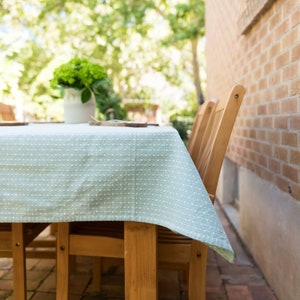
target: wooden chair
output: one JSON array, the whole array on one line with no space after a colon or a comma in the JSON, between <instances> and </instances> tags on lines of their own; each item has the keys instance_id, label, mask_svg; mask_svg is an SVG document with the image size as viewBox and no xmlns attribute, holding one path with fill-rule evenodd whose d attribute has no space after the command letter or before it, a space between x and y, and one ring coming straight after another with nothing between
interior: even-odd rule
<instances>
[{"instance_id":1,"label":"wooden chair","mask_svg":"<svg viewBox=\"0 0 300 300\"><path fill-rule=\"evenodd\" d=\"M0 104L0 122L1 120L6 121L15 121L15 115L12 106L1 103Z\"/></svg>"},{"instance_id":2,"label":"wooden chair","mask_svg":"<svg viewBox=\"0 0 300 300\"><path fill-rule=\"evenodd\" d=\"M36 224L30 223L26 224L20 223L0 223L0 257L13 257L14 287L14 299L21 300L26 300L26 266L25 257L36 258L55 258L55 253L53 249L55 248L55 241L49 241L35 240L38 235L49 225L47 224ZM0 120L7 121L16 121L12 106L0 103ZM36 248L44 248L43 251L36 251ZM25 252L26 247L29 247L27 251Z\"/></svg>"},{"instance_id":3,"label":"wooden chair","mask_svg":"<svg viewBox=\"0 0 300 300\"><path fill-rule=\"evenodd\" d=\"M245 88L240 85L235 85L230 93L229 97L221 100L214 106L207 122L205 133L198 131L195 133L197 142L197 151L193 158L199 173L213 203L214 202L217 185L220 172L225 155L231 133L241 104L245 94ZM178 267L183 270L188 263L188 289L189 299L201 300L205 299L206 273L207 246L201 243L179 235L172 232L166 229L162 229L171 237L160 242L160 231L158 231L158 254L159 266L168 260L168 267ZM168 257L168 253L172 253L172 258Z\"/></svg>"},{"instance_id":4,"label":"wooden chair","mask_svg":"<svg viewBox=\"0 0 300 300\"><path fill-rule=\"evenodd\" d=\"M48 226L48 224L32 223L0 223L0 257L13 257L13 281L14 299L22 300L26 300L26 258L55 258L55 253L53 250L55 247L55 241L51 241L35 240L38 235ZM40 251L35 250L38 248L43 247L44 249ZM30 250L26 250L26 247L30 247ZM48 248L52 246L52 249Z\"/></svg>"},{"instance_id":5,"label":"wooden chair","mask_svg":"<svg viewBox=\"0 0 300 300\"><path fill-rule=\"evenodd\" d=\"M201 137L200 139L200 136L204 136L205 131L207 127L207 124L212 112L214 107L216 103L215 101L207 101L199 107L196 115L194 121L192 128L190 138L189 136L188 150L195 164L198 156L198 150L200 147L200 145L205 143Z\"/></svg>"},{"instance_id":6,"label":"wooden chair","mask_svg":"<svg viewBox=\"0 0 300 300\"><path fill-rule=\"evenodd\" d=\"M233 127L246 91L246 89L241 85L235 85L232 90L228 98L223 99L215 106L213 114L208 123L206 132L204 134L203 140L205 141L205 145L201 144L196 161L196 166L203 182L210 196L214 198L215 196L216 190L220 172L227 148Z\"/></svg>"},{"instance_id":7,"label":"wooden chair","mask_svg":"<svg viewBox=\"0 0 300 300\"><path fill-rule=\"evenodd\" d=\"M69 255L85 255L89 256L125 258L125 273L128 266L134 269L139 262L132 261L125 256L130 252L127 246L126 234L128 227L135 226L134 222L83 222L79 223L58 223L57 258L57 300L68 300ZM193 150L194 160L200 175L212 201L214 201L219 174L233 126L245 93L244 86L236 85L231 92L228 98L220 101L210 109L205 132L199 131L201 122L195 127L199 130L193 135L194 145L189 148ZM188 292L190 300L205 300L207 245L176 233L166 228L145 223L145 228L155 234L157 229L157 246L158 268L164 268L188 271ZM156 295L144 293L143 296L130 298L126 293L126 299L145 300L156 299ZM153 266L156 266L156 262L150 254L146 252L153 261ZM134 251L130 258L134 258ZM143 233L138 238L144 237ZM143 280L146 285L147 280ZM147 251L142 249L138 251Z\"/></svg>"}]
</instances>

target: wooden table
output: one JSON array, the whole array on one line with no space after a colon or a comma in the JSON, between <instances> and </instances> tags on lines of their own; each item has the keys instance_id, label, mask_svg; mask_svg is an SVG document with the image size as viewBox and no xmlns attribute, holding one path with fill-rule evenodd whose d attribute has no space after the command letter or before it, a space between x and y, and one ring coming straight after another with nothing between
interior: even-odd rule
<instances>
[{"instance_id":1,"label":"wooden table","mask_svg":"<svg viewBox=\"0 0 300 300\"><path fill-rule=\"evenodd\" d=\"M87 124L30 124L26 126L0 127L0 222L24 223L31 222L60 223L78 221L88 221L121 220L126 222L126 232L125 252L130 258L128 262L131 271L126 280L126 293L136 295L136 299L155 299L156 291L156 225L160 225L207 244L230 261L233 256L232 249L195 167L176 130L170 127L148 127L142 128L95 126Z\"/></svg>"}]
</instances>

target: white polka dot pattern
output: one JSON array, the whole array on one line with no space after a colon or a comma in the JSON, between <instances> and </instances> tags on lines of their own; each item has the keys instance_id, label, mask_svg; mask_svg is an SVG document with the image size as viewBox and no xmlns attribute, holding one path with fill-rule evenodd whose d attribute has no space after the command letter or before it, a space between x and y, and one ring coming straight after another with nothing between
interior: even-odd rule
<instances>
[{"instance_id":1,"label":"white polka dot pattern","mask_svg":"<svg viewBox=\"0 0 300 300\"><path fill-rule=\"evenodd\" d=\"M129 220L153 223L164 226L182 234L205 243L229 260L233 260L233 252L225 233L190 157L176 130L170 127L157 127L137 128L90 126L86 124L30 124L29 126L11 127L0 127L0 222L51 222L74 221L115 220Z\"/></svg>"}]
</instances>

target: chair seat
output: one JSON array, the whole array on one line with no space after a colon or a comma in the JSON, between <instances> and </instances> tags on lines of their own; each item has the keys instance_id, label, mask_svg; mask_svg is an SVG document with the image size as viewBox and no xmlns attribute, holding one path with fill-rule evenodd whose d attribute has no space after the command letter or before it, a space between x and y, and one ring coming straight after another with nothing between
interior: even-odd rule
<instances>
[{"instance_id":1,"label":"chair seat","mask_svg":"<svg viewBox=\"0 0 300 300\"><path fill-rule=\"evenodd\" d=\"M70 229L70 234L91 235L97 236L99 235L103 236L124 239L124 221L96 221L94 222L72 222ZM171 243L169 244L175 243L190 244L192 241L192 239L184 236L161 226L157 226L158 228L158 243Z\"/></svg>"}]
</instances>

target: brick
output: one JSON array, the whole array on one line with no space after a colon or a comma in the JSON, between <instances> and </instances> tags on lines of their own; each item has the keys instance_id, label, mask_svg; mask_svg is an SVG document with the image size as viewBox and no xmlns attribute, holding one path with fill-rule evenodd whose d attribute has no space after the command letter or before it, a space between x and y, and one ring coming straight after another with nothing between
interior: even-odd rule
<instances>
[{"instance_id":1,"label":"brick","mask_svg":"<svg viewBox=\"0 0 300 300\"><path fill-rule=\"evenodd\" d=\"M276 129L287 129L288 127L288 117L286 116L278 116L274 117L274 125Z\"/></svg>"},{"instance_id":2,"label":"brick","mask_svg":"<svg viewBox=\"0 0 300 300\"><path fill-rule=\"evenodd\" d=\"M287 149L280 146L275 146L274 151L274 157L282 161L287 161L288 155L288 151Z\"/></svg>"},{"instance_id":3,"label":"brick","mask_svg":"<svg viewBox=\"0 0 300 300\"><path fill-rule=\"evenodd\" d=\"M279 174L281 174L281 165L280 161L277 160L271 157L269 157L268 160L268 168L273 172Z\"/></svg>"},{"instance_id":4,"label":"brick","mask_svg":"<svg viewBox=\"0 0 300 300\"><path fill-rule=\"evenodd\" d=\"M266 167L267 165L267 159L265 155L264 154L260 154L258 157L258 163L261 165L259 166L263 166Z\"/></svg>"},{"instance_id":5,"label":"brick","mask_svg":"<svg viewBox=\"0 0 300 300\"><path fill-rule=\"evenodd\" d=\"M283 114L296 113L298 108L298 100L295 98L291 98L293 99L288 99L281 102L281 113Z\"/></svg>"},{"instance_id":6,"label":"brick","mask_svg":"<svg viewBox=\"0 0 300 300\"><path fill-rule=\"evenodd\" d=\"M249 116L253 117L256 116L256 110L255 106L253 106L249 108Z\"/></svg>"},{"instance_id":7,"label":"brick","mask_svg":"<svg viewBox=\"0 0 300 300\"><path fill-rule=\"evenodd\" d=\"M264 65L263 69L264 75L265 76L266 76L270 74L273 70L274 69L273 64L273 62L269 61Z\"/></svg>"},{"instance_id":8,"label":"brick","mask_svg":"<svg viewBox=\"0 0 300 300\"><path fill-rule=\"evenodd\" d=\"M226 285L226 288L229 299L236 300L242 300L240 299L247 300L253 300L253 299L247 286L239 285L230 286Z\"/></svg>"},{"instance_id":9,"label":"brick","mask_svg":"<svg viewBox=\"0 0 300 300\"><path fill-rule=\"evenodd\" d=\"M255 117L257 118L253 118L252 122L254 123L252 123L255 128L261 128L262 126L262 118L261 118Z\"/></svg>"},{"instance_id":10,"label":"brick","mask_svg":"<svg viewBox=\"0 0 300 300\"><path fill-rule=\"evenodd\" d=\"M269 78L269 86L274 86L280 83L281 81L281 72L277 70L277 71L271 74Z\"/></svg>"},{"instance_id":11,"label":"brick","mask_svg":"<svg viewBox=\"0 0 300 300\"><path fill-rule=\"evenodd\" d=\"M294 96L300 94L300 79L296 79L296 80L291 81L289 85L289 96ZM299 105L300 107L300 104Z\"/></svg>"},{"instance_id":12,"label":"brick","mask_svg":"<svg viewBox=\"0 0 300 300\"><path fill-rule=\"evenodd\" d=\"M237 285L244 284L244 283L256 285L265 284L265 282L262 275L257 268L256 269L253 265L247 266L249 265L244 265L240 266L228 264L226 266L222 267L221 265L220 270L220 271L222 275L222 278L225 283L226 287L228 284Z\"/></svg>"},{"instance_id":13,"label":"brick","mask_svg":"<svg viewBox=\"0 0 300 300\"><path fill-rule=\"evenodd\" d=\"M283 69L283 73L282 77L284 81L290 80L298 77L298 62L294 62L294 63L289 65Z\"/></svg>"},{"instance_id":14,"label":"brick","mask_svg":"<svg viewBox=\"0 0 300 300\"><path fill-rule=\"evenodd\" d=\"M252 69L253 70L255 70L259 65L259 63L258 58L255 58L251 61L250 66Z\"/></svg>"},{"instance_id":15,"label":"brick","mask_svg":"<svg viewBox=\"0 0 300 300\"><path fill-rule=\"evenodd\" d=\"M267 79L266 78L262 78L259 82L259 85L258 86L260 90L263 90L267 88L268 84ZM258 76L257 78L259 78Z\"/></svg>"},{"instance_id":16,"label":"brick","mask_svg":"<svg viewBox=\"0 0 300 300\"><path fill-rule=\"evenodd\" d=\"M258 79L259 78L263 77L262 76L262 70L263 69L259 68L256 70L255 71L253 76ZM260 84L259 87L260 89Z\"/></svg>"},{"instance_id":17,"label":"brick","mask_svg":"<svg viewBox=\"0 0 300 300\"><path fill-rule=\"evenodd\" d=\"M274 31L274 39L276 40L280 40L283 35L288 31L289 27L289 20L284 20Z\"/></svg>"},{"instance_id":18,"label":"brick","mask_svg":"<svg viewBox=\"0 0 300 300\"><path fill-rule=\"evenodd\" d=\"M37 289L39 285L43 282L48 275L46 272L42 271L35 271L29 270L31 271L27 271L27 286L28 290L32 290Z\"/></svg>"},{"instance_id":19,"label":"brick","mask_svg":"<svg viewBox=\"0 0 300 300\"><path fill-rule=\"evenodd\" d=\"M268 51L265 51L260 55L259 60L260 65L264 65L267 61L268 63ZM264 47L261 48L265 49ZM259 70L261 70L260 68Z\"/></svg>"},{"instance_id":20,"label":"brick","mask_svg":"<svg viewBox=\"0 0 300 300\"><path fill-rule=\"evenodd\" d=\"M263 128L273 128L274 126L274 118L272 117L266 116L268 117L263 117L262 120ZM261 127L262 126L258 127L261 128Z\"/></svg>"},{"instance_id":21,"label":"brick","mask_svg":"<svg viewBox=\"0 0 300 300\"><path fill-rule=\"evenodd\" d=\"M247 132L249 132L248 136L251 138L255 139L256 137L256 131L257 130L251 129Z\"/></svg>"},{"instance_id":22,"label":"brick","mask_svg":"<svg viewBox=\"0 0 300 300\"><path fill-rule=\"evenodd\" d=\"M271 31L280 23L282 16L282 12L281 10L277 10L272 16L270 19L269 23L270 31Z\"/></svg>"},{"instance_id":23,"label":"brick","mask_svg":"<svg viewBox=\"0 0 300 300\"><path fill-rule=\"evenodd\" d=\"M253 50L252 56L253 55L254 57L258 57L256 56L260 55L261 51L261 43L257 44L256 44Z\"/></svg>"},{"instance_id":24,"label":"brick","mask_svg":"<svg viewBox=\"0 0 300 300\"><path fill-rule=\"evenodd\" d=\"M298 134L295 132L282 132L281 135L281 140L283 145L285 145L293 147L297 147L298 143Z\"/></svg>"},{"instance_id":25,"label":"brick","mask_svg":"<svg viewBox=\"0 0 300 300\"><path fill-rule=\"evenodd\" d=\"M297 9L291 14L290 19L290 26L293 27L299 24L300 20L299 22L300 18L300 10L298 9Z\"/></svg>"},{"instance_id":26,"label":"brick","mask_svg":"<svg viewBox=\"0 0 300 300\"><path fill-rule=\"evenodd\" d=\"M36 300L54 300L56 296L55 297L55 293L44 293L38 292L37 294L36 292L33 298L31 298L29 299Z\"/></svg>"},{"instance_id":27,"label":"brick","mask_svg":"<svg viewBox=\"0 0 300 300\"><path fill-rule=\"evenodd\" d=\"M251 295L253 299L258 300L274 300L278 299L276 297L269 287L265 286L258 286L252 287L254 286L249 286L249 290Z\"/></svg>"},{"instance_id":28,"label":"brick","mask_svg":"<svg viewBox=\"0 0 300 300\"><path fill-rule=\"evenodd\" d=\"M294 46L291 52L291 62L298 61L300 58L300 44L299 44L295 46ZM299 17L300 19L300 16Z\"/></svg>"},{"instance_id":29,"label":"brick","mask_svg":"<svg viewBox=\"0 0 300 300\"><path fill-rule=\"evenodd\" d=\"M289 158L290 156L289 162L292 164L298 165L299 167L300 163L300 150L295 150L291 149L290 151Z\"/></svg>"},{"instance_id":30,"label":"brick","mask_svg":"<svg viewBox=\"0 0 300 300\"><path fill-rule=\"evenodd\" d=\"M265 105L260 105L259 107L258 105L257 111L258 115L265 115L267 111L267 106Z\"/></svg>"},{"instance_id":31,"label":"brick","mask_svg":"<svg viewBox=\"0 0 300 300\"><path fill-rule=\"evenodd\" d=\"M290 30L283 38L282 41L283 45L282 43L283 48L289 48L294 45L298 43L299 39L298 34L298 29L299 28L295 27L291 29Z\"/></svg>"},{"instance_id":32,"label":"brick","mask_svg":"<svg viewBox=\"0 0 300 300\"><path fill-rule=\"evenodd\" d=\"M46 270L50 271L53 270L56 264L56 260L54 259L41 259L36 265L34 269L35 270Z\"/></svg>"},{"instance_id":33,"label":"brick","mask_svg":"<svg viewBox=\"0 0 300 300\"><path fill-rule=\"evenodd\" d=\"M275 131L269 131L267 135L267 139L269 143L270 142L272 144L280 144L281 140L281 136L279 132Z\"/></svg>"},{"instance_id":34,"label":"brick","mask_svg":"<svg viewBox=\"0 0 300 300\"><path fill-rule=\"evenodd\" d=\"M277 57L276 62L276 67L277 69L281 68L289 63L290 59L289 51L287 51Z\"/></svg>"},{"instance_id":35,"label":"brick","mask_svg":"<svg viewBox=\"0 0 300 300\"><path fill-rule=\"evenodd\" d=\"M261 149L262 153L266 154L264 155L272 156L272 153L273 145L267 144L261 144Z\"/></svg>"},{"instance_id":36,"label":"brick","mask_svg":"<svg viewBox=\"0 0 300 300\"><path fill-rule=\"evenodd\" d=\"M293 130L300 130L300 114L297 114L290 117L290 128Z\"/></svg>"},{"instance_id":37,"label":"brick","mask_svg":"<svg viewBox=\"0 0 300 300\"><path fill-rule=\"evenodd\" d=\"M268 31L268 24L266 22L262 22L261 24L262 26L259 31L257 35L258 36L258 40L261 41L266 35L267 37Z\"/></svg>"},{"instance_id":38,"label":"brick","mask_svg":"<svg viewBox=\"0 0 300 300\"><path fill-rule=\"evenodd\" d=\"M279 114L280 112L280 102L270 102L272 103L268 103L267 108L267 113L270 114Z\"/></svg>"},{"instance_id":39,"label":"brick","mask_svg":"<svg viewBox=\"0 0 300 300\"><path fill-rule=\"evenodd\" d=\"M269 60L278 56L281 50L280 42L279 41L277 42L270 48L269 53Z\"/></svg>"},{"instance_id":40,"label":"brick","mask_svg":"<svg viewBox=\"0 0 300 300\"><path fill-rule=\"evenodd\" d=\"M254 140L252 140L251 143L251 149L252 149L257 152L259 153L260 151L260 143L258 141Z\"/></svg>"},{"instance_id":41,"label":"brick","mask_svg":"<svg viewBox=\"0 0 300 300\"><path fill-rule=\"evenodd\" d=\"M265 141L267 140L267 134L265 130L257 130L256 133L256 137L258 140Z\"/></svg>"},{"instance_id":42,"label":"brick","mask_svg":"<svg viewBox=\"0 0 300 300\"><path fill-rule=\"evenodd\" d=\"M262 49L266 49L269 53L268 49L270 46L271 45L272 45L274 41L273 42L273 38L272 34L268 33L267 33L261 42L262 42ZM269 60L269 59L270 58L266 59Z\"/></svg>"},{"instance_id":43,"label":"brick","mask_svg":"<svg viewBox=\"0 0 300 300\"><path fill-rule=\"evenodd\" d=\"M283 191L289 193L290 189L290 185L288 180L287 179L282 177L283 176L276 176L275 181L276 185Z\"/></svg>"},{"instance_id":44,"label":"brick","mask_svg":"<svg viewBox=\"0 0 300 300\"><path fill-rule=\"evenodd\" d=\"M275 97L276 99L280 99L284 98L288 96L288 84L284 84L276 88L275 89Z\"/></svg>"},{"instance_id":45,"label":"brick","mask_svg":"<svg viewBox=\"0 0 300 300\"><path fill-rule=\"evenodd\" d=\"M283 175L288 178L294 181L294 182L298 182L299 180L299 168L295 168L295 167L289 165L283 164L282 171L282 175Z\"/></svg>"},{"instance_id":46,"label":"brick","mask_svg":"<svg viewBox=\"0 0 300 300\"><path fill-rule=\"evenodd\" d=\"M275 177L274 173L269 171L269 170L262 168L261 173L261 178L262 178L268 181L273 182L273 181Z\"/></svg>"},{"instance_id":47,"label":"brick","mask_svg":"<svg viewBox=\"0 0 300 300\"><path fill-rule=\"evenodd\" d=\"M9 270L12 266L12 258L1 258L0 261L0 269L3 270Z\"/></svg>"},{"instance_id":48,"label":"brick","mask_svg":"<svg viewBox=\"0 0 300 300\"><path fill-rule=\"evenodd\" d=\"M4 300L8 299L6 300L10 299L8 298L11 294L11 291L6 291L0 290L0 299L6 299Z\"/></svg>"}]
</instances>

